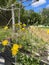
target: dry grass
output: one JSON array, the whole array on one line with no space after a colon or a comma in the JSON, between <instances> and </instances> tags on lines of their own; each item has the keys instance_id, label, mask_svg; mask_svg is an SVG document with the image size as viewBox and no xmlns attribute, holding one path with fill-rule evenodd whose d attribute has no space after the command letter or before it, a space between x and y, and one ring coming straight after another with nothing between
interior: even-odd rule
<instances>
[{"instance_id":1,"label":"dry grass","mask_svg":"<svg viewBox=\"0 0 49 65\"><path fill-rule=\"evenodd\" d=\"M47 30L49 29L43 28L42 28L34 26L30 26L30 31L35 35L40 38L42 38L45 42L49 42L49 34L47 34Z\"/></svg>"}]
</instances>

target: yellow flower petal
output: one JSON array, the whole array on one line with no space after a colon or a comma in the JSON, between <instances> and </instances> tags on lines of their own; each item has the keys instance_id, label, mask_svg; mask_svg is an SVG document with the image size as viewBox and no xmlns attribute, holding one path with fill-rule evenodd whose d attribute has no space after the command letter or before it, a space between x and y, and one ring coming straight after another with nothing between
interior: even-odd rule
<instances>
[{"instance_id":1,"label":"yellow flower petal","mask_svg":"<svg viewBox=\"0 0 49 65\"><path fill-rule=\"evenodd\" d=\"M18 53L18 49L17 51L13 50L12 53L13 57L14 56Z\"/></svg>"},{"instance_id":2,"label":"yellow flower petal","mask_svg":"<svg viewBox=\"0 0 49 65\"><path fill-rule=\"evenodd\" d=\"M17 44L13 44L13 49L15 49L15 50L19 48L19 45Z\"/></svg>"},{"instance_id":3,"label":"yellow flower petal","mask_svg":"<svg viewBox=\"0 0 49 65\"><path fill-rule=\"evenodd\" d=\"M47 34L49 34L49 30L47 30Z\"/></svg>"},{"instance_id":4,"label":"yellow flower petal","mask_svg":"<svg viewBox=\"0 0 49 65\"><path fill-rule=\"evenodd\" d=\"M24 28L26 25L27 24L23 24Z\"/></svg>"},{"instance_id":5,"label":"yellow flower petal","mask_svg":"<svg viewBox=\"0 0 49 65\"><path fill-rule=\"evenodd\" d=\"M22 47L22 45L14 44L13 45L11 49L13 57L14 56L18 53L20 47L21 49Z\"/></svg>"},{"instance_id":6,"label":"yellow flower petal","mask_svg":"<svg viewBox=\"0 0 49 65\"><path fill-rule=\"evenodd\" d=\"M5 46L8 44L8 40L4 40L3 42L2 40L2 45Z\"/></svg>"},{"instance_id":7,"label":"yellow flower petal","mask_svg":"<svg viewBox=\"0 0 49 65\"><path fill-rule=\"evenodd\" d=\"M7 30L8 28L8 26L6 26L5 25L4 30Z\"/></svg>"},{"instance_id":8,"label":"yellow flower petal","mask_svg":"<svg viewBox=\"0 0 49 65\"><path fill-rule=\"evenodd\" d=\"M20 29L23 31L25 31L25 28Z\"/></svg>"}]
</instances>

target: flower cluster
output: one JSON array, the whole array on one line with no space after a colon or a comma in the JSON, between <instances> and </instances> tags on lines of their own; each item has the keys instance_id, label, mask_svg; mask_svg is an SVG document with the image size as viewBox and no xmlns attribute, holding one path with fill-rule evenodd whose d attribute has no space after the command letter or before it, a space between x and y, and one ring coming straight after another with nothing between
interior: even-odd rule
<instances>
[{"instance_id":1,"label":"flower cluster","mask_svg":"<svg viewBox=\"0 0 49 65\"><path fill-rule=\"evenodd\" d=\"M19 49L19 45L17 44L13 44L13 47L11 48L12 54L12 56L14 56L18 53Z\"/></svg>"},{"instance_id":2,"label":"flower cluster","mask_svg":"<svg viewBox=\"0 0 49 65\"><path fill-rule=\"evenodd\" d=\"M22 24L21 22L16 24L16 28L19 30L20 28L23 32L25 30L26 24Z\"/></svg>"},{"instance_id":3,"label":"flower cluster","mask_svg":"<svg viewBox=\"0 0 49 65\"><path fill-rule=\"evenodd\" d=\"M21 47L22 49L22 45L19 45L16 43L11 46L11 50L12 56L15 56L18 52ZM9 47L10 45L8 40L4 40L3 39L2 44L5 48L6 45L7 47L9 43Z\"/></svg>"}]
</instances>

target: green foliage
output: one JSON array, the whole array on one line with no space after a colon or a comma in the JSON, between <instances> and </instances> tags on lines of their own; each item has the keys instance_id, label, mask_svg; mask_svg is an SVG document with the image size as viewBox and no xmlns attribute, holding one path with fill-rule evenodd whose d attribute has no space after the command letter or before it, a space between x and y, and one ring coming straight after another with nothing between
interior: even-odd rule
<instances>
[{"instance_id":1,"label":"green foliage","mask_svg":"<svg viewBox=\"0 0 49 65\"><path fill-rule=\"evenodd\" d=\"M46 47L45 46L46 44L48 44L41 39L36 36L36 34L32 34L31 31L29 30L29 28L26 28L26 26L23 26L22 22L21 25L20 24L18 24L18 27L20 26L21 28L17 28L17 26L16 26L16 30L18 31L16 33L12 34L12 31L10 31L10 29L6 31L4 30L4 31L3 30L0 32L2 37L3 36L3 38L1 37L0 41L2 39L3 40L3 39L7 39L10 36L12 40L12 44L16 43L22 45L22 49L19 50L18 54L16 55L16 61L18 63L18 65L26 65L27 64L27 65L39 65L41 57L38 58L38 59L35 58L36 55L35 53L39 53L40 54L40 53L44 53L45 50L46 50ZM14 35L13 37L11 35ZM5 37L6 34L6 37ZM24 27L22 28L22 27ZM22 27L21 27L22 26ZM28 53L29 52L29 53Z\"/></svg>"},{"instance_id":2,"label":"green foliage","mask_svg":"<svg viewBox=\"0 0 49 65\"><path fill-rule=\"evenodd\" d=\"M26 23L27 25L49 25L49 14L48 13L49 13L49 9L47 8L47 9L43 9L41 14L40 13L35 13L33 10L29 10L30 11L26 10L24 8L21 8L21 7L24 7L22 4L16 4L16 6L15 7L20 7L21 10L20 12L20 20L22 23ZM6 25L11 17L11 11L2 11L2 10L0 11L0 22L1 24L0 25ZM9 8L11 6L11 4L13 4L17 2L18 3L18 1L15 0L0 0L0 5L1 7ZM18 10L14 11L15 12L15 21L17 23L18 19L19 16L18 16L19 11ZM11 25L11 22L10 25ZM3 21L5 21L3 22ZM5 22L5 24L4 23ZM20 5L20 6L19 6ZM2 23L1 22L2 22Z\"/></svg>"},{"instance_id":3,"label":"green foliage","mask_svg":"<svg viewBox=\"0 0 49 65\"><path fill-rule=\"evenodd\" d=\"M0 7L6 7L6 8L10 6L11 6L11 4L16 2L16 0L0 0Z\"/></svg>"},{"instance_id":4,"label":"green foliage","mask_svg":"<svg viewBox=\"0 0 49 65\"><path fill-rule=\"evenodd\" d=\"M30 24L33 25L31 24L37 25L41 23L41 18L40 14L33 12L30 14L30 20L29 24Z\"/></svg>"},{"instance_id":5,"label":"green foliage","mask_svg":"<svg viewBox=\"0 0 49 65\"><path fill-rule=\"evenodd\" d=\"M35 59L31 56L29 56L20 52L19 53L17 56L17 61L19 64L20 65L39 65L39 61L38 63L37 59Z\"/></svg>"},{"instance_id":6,"label":"green foliage","mask_svg":"<svg viewBox=\"0 0 49 65\"><path fill-rule=\"evenodd\" d=\"M49 9L48 8L46 9L47 8L43 9L41 16L42 14L42 24L45 25L49 25L49 16L48 12L49 14Z\"/></svg>"},{"instance_id":7,"label":"green foliage","mask_svg":"<svg viewBox=\"0 0 49 65\"><path fill-rule=\"evenodd\" d=\"M32 10L29 10L29 11L26 10L26 11L24 10L23 13L21 13L21 21L22 23L26 23L27 25L38 25L38 24L41 24L41 15L37 13L36 13L33 11ZM21 12L22 12L22 11Z\"/></svg>"},{"instance_id":8,"label":"green foliage","mask_svg":"<svg viewBox=\"0 0 49 65\"><path fill-rule=\"evenodd\" d=\"M24 6L21 4L17 4L16 4L16 7L20 7L18 6L20 5L21 10L20 13L20 21L23 23L27 23L25 24L30 25L35 24L36 25L40 24L41 20L41 16L33 11L34 10L30 10L28 11L23 8L21 8L22 7ZM2 11L1 9L0 14L0 21L2 22L1 25L5 25L7 24L11 17L11 12L9 11ZM12 1L14 0L6 0L6 1L4 0L0 0L0 6L3 7L8 8L12 5L11 4L17 3L16 2L16 0ZM18 19L18 15L19 11L17 10L13 12L15 12L15 21L17 24ZM3 21L6 23L6 24L3 23ZM4 6L4 4L5 4L5 5ZM10 24L11 26L11 23Z\"/></svg>"},{"instance_id":9,"label":"green foliage","mask_svg":"<svg viewBox=\"0 0 49 65\"><path fill-rule=\"evenodd\" d=\"M3 26L7 25L7 24L9 21L12 15L11 16L11 11L8 11L0 10L0 22L1 24L0 25ZM16 3L16 0L0 0L0 7L3 8L11 8L11 5ZM11 21L9 25L11 26ZM14 6L18 6L20 5L16 5Z\"/></svg>"},{"instance_id":10,"label":"green foliage","mask_svg":"<svg viewBox=\"0 0 49 65\"><path fill-rule=\"evenodd\" d=\"M0 29L0 41L1 41L11 35L11 30L7 30L5 31L4 29Z\"/></svg>"}]
</instances>

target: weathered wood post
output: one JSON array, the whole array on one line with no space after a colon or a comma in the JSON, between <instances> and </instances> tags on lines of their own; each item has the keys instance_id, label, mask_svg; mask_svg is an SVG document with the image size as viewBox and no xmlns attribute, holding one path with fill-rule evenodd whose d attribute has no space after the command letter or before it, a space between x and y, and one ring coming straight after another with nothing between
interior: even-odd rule
<instances>
[{"instance_id":1,"label":"weathered wood post","mask_svg":"<svg viewBox=\"0 0 49 65\"><path fill-rule=\"evenodd\" d=\"M14 10L14 4L11 5L12 9L11 11L12 13L12 24L13 32L15 32L15 21Z\"/></svg>"}]
</instances>

